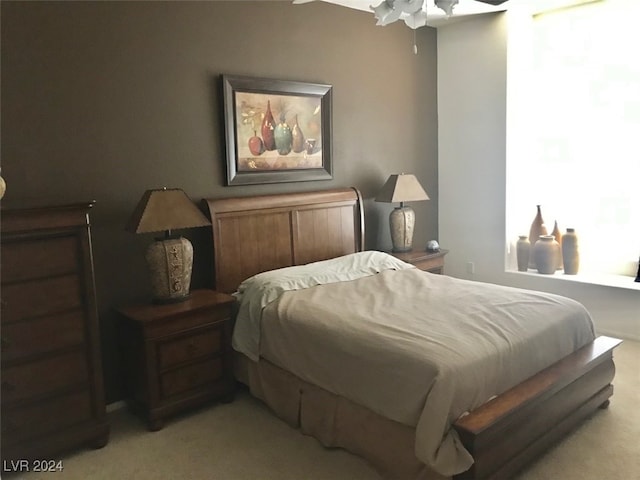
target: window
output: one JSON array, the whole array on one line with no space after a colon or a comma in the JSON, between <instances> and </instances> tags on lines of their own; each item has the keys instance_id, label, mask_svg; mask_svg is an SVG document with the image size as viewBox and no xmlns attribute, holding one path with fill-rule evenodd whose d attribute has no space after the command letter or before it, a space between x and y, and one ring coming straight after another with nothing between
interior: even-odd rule
<instances>
[{"instance_id":1,"label":"window","mask_svg":"<svg viewBox=\"0 0 640 480\"><path fill-rule=\"evenodd\" d=\"M635 276L640 249L640 116L640 58L637 49L640 44L640 31L636 24L640 14L640 2L632 0L605 0L537 15L517 13L509 18L507 189L507 240L512 244L519 234L527 234L539 204L549 233L557 220L562 232L568 227L575 227L579 240L582 272L610 273Z\"/></svg>"}]
</instances>

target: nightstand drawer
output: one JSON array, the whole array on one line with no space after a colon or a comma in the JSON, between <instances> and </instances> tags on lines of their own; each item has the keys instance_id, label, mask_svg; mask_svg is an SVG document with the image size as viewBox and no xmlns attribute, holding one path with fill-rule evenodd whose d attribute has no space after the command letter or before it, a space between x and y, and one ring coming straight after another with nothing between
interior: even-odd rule
<instances>
[{"instance_id":1,"label":"nightstand drawer","mask_svg":"<svg viewBox=\"0 0 640 480\"><path fill-rule=\"evenodd\" d=\"M409 263L422 270L430 273L443 274L444 272L444 258L448 251L449 250L441 249L439 251L433 252L416 250L407 252L390 252L390 254L403 261Z\"/></svg>"},{"instance_id":2,"label":"nightstand drawer","mask_svg":"<svg viewBox=\"0 0 640 480\"><path fill-rule=\"evenodd\" d=\"M88 381L88 372L83 350L77 351L49 357L24 364L3 368L2 375L1 391L3 404L24 400L67 387Z\"/></svg>"},{"instance_id":3,"label":"nightstand drawer","mask_svg":"<svg viewBox=\"0 0 640 480\"><path fill-rule=\"evenodd\" d=\"M230 304L225 304L212 309L210 308L173 317L173 316L146 323L144 331L145 338L150 339L159 338L180 333L188 330L217 322L228 320L231 315L231 309Z\"/></svg>"},{"instance_id":4,"label":"nightstand drawer","mask_svg":"<svg viewBox=\"0 0 640 480\"><path fill-rule=\"evenodd\" d=\"M207 384L211 384L222 377L223 369L222 359L218 357L213 359L191 365L166 373L161 376L161 397L168 397L182 393L202 386Z\"/></svg>"},{"instance_id":5,"label":"nightstand drawer","mask_svg":"<svg viewBox=\"0 0 640 480\"><path fill-rule=\"evenodd\" d=\"M210 355L220 352L222 345L222 331L218 328L211 328L188 335L160 342L158 345L158 364L160 369L164 369L171 366L201 357Z\"/></svg>"}]
</instances>

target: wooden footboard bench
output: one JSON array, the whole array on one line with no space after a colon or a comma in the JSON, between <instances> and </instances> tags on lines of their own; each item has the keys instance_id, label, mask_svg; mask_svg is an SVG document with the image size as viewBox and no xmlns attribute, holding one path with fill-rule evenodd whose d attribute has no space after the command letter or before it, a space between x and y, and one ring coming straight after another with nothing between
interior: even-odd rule
<instances>
[{"instance_id":1,"label":"wooden footboard bench","mask_svg":"<svg viewBox=\"0 0 640 480\"><path fill-rule=\"evenodd\" d=\"M464 445L474 457L475 462L471 469L455 477L457 479L507 479L547 449L600 407L605 409L613 392L612 381L615 371L612 355L613 350L622 340L601 336L594 341L458 420L454 425Z\"/></svg>"}]
</instances>

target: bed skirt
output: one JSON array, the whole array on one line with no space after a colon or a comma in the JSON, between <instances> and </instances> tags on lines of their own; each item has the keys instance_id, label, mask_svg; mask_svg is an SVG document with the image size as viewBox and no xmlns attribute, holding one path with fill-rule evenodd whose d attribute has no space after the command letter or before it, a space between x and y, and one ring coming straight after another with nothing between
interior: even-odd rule
<instances>
[{"instance_id":1,"label":"bed skirt","mask_svg":"<svg viewBox=\"0 0 640 480\"><path fill-rule=\"evenodd\" d=\"M342 448L367 460L385 479L402 480L443 480L448 478L434 472L416 458L414 453L415 429L383 417L366 408L302 380L290 373L264 360L256 363L239 353L235 353L234 366L236 378L249 387L251 394L268 405L276 415L292 426L317 439L326 447L337 447Z\"/></svg>"}]
</instances>

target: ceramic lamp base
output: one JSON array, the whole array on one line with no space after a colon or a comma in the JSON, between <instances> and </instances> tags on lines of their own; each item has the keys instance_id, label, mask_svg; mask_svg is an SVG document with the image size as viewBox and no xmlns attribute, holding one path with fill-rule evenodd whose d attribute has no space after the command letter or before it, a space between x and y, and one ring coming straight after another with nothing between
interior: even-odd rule
<instances>
[{"instance_id":1,"label":"ceramic lamp base","mask_svg":"<svg viewBox=\"0 0 640 480\"><path fill-rule=\"evenodd\" d=\"M151 278L152 295L154 303L176 303L186 300L189 296L193 259L193 248L190 241L183 237L159 239L149 246L146 256Z\"/></svg>"},{"instance_id":2,"label":"ceramic lamp base","mask_svg":"<svg viewBox=\"0 0 640 480\"><path fill-rule=\"evenodd\" d=\"M394 209L391 213L389 218L393 249L393 252L407 252L412 250L412 245L415 221L415 212L410 206L402 206Z\"/></svg>"}]
</instances>

